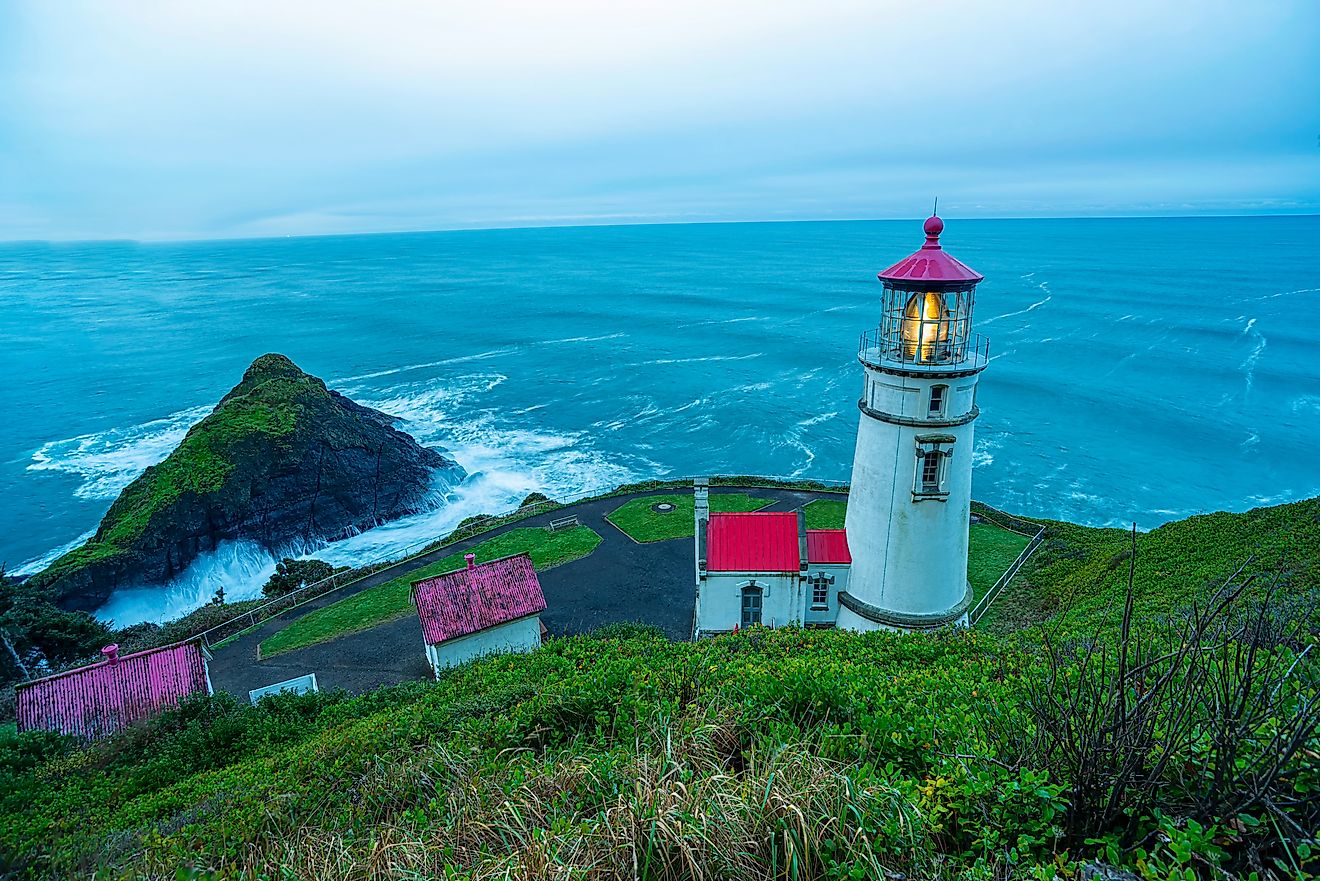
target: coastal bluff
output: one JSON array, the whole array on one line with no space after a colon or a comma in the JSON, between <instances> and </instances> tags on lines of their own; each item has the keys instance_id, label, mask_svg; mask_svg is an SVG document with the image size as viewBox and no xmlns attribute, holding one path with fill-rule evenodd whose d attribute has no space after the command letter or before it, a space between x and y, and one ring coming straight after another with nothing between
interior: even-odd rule
<instances>
[{"instance_id":1,"label":"coastal bluff","mask_svg":"<svg viewBox=\"0 0 1320 881\"><path fill-rule=\"evenodd\" d=\"M91 540L59 558L30 580L66 609L94 611L119 587L167 583L201 554L230 539L254 540L276 554L293 547L338 538L429 507L438 488L464 477L461 466L394 427L395 418L349 400L277 353L257 357L240 381L161 463L148 468L117 496Z\"/></svg>"}]
</instances>

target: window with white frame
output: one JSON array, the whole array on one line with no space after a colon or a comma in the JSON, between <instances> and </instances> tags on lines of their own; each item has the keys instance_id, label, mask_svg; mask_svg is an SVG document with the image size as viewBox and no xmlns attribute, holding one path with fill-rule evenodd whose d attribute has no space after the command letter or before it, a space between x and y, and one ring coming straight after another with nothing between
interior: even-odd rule
<instances>
[{"instance_id":1,"label":"window with white frame","mask_svg":"<svg viewBox=\"0 0 1320 881\"><path fill-rule=\"evenodd\" d=\"M942 499L947 497L947 479L948 463L952 455L955 438L945 435L927 435L916 438L916 465L913 491L915 499Z\"/></svg>"},{"instance_id":2,"label":"window with white frame","mask_svg":"<svg viewBox=\"0 0 1320 881\"><path fill-rule=\"evenodd\" d=\"M945 413L947 403L949 388L947 385L936 385L931 388L928 410L928 417L942 417Z\"/></svg>"},{"instance_id":3,"label":"window with white frame","mask_svg":"<svg viewBox=\"0 0 1320 881\"><path fill-rule=\"evenodd\" d=\"M811 605L814 610L820 610L827 609L829 604L829 590L835 580L834 576L817 573L809 578L809 585L811 589Z\"/></svg>"}]
</instances>

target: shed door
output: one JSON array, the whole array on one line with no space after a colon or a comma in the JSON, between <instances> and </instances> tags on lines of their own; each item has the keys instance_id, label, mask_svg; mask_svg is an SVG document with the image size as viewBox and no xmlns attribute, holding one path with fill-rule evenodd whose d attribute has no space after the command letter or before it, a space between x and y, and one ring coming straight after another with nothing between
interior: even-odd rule
<instances>
[{"instance_id":1,"label":"shed door","mask_svg":"<svg viewBox=\"0 0 1320 881\"><path fill-rule=\"evenodd\" d=\"M754 625L759 625L762 620L762 591L759 587L749 586L742 589L742 603L741 626L745 628Z\"/></svg>"}]
</instances>

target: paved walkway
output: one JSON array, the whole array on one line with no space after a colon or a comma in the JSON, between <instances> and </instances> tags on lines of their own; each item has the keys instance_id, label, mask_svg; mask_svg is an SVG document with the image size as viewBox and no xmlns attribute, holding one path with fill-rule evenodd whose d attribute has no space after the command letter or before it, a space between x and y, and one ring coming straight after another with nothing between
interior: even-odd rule
<instances>
[{"instance_id":1,"label":"paved walkway","mask_svg":"<svg viewBox=\"0 0 1320 881\"><path fill-rule=\"evenodd\" d=\"M581 502L512 523L417 558L408 569L377 574L284 613L237 640L216 650L210 668L213 686L244 698L253 689L314 672L322 690L342 688L352 692L429 676L419 618L413 613L367 630L258 661L256 645L298 617L484 541L510 529L547 525L551 519L574 515L603 539L590 556L538 573L548 606L541 619L552 636L570 635L615 622L641 621L659 626L673 640L689 639L695 611L692 538L638 545L604 518L631 498L686 492L667 489ZM711 493L744 493L774 501L766 510L791 510L817 498L841 498L838 494L775 489L712 488Z\"/></svg>"}]
</instances>

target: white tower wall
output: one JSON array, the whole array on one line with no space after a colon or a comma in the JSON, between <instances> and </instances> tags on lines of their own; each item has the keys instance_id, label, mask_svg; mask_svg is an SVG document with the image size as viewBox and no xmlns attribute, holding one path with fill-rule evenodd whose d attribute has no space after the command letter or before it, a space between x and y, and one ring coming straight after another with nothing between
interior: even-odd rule
<instances>
[{"instance_id":1,"label":"white tower wall","mask_svg":"<svg viewBox=\"0 0 1320 881\"><path fill-rule=\"evenodd\" d=\"M841 602L837 626L854 630L926 628L964 621L971 597L966 575L977 369L913 375L867 366L846 522L852 559L847 595L860 610ZM921 479L924 460L918 451L941 456L939 492L926 492ZM933 387L944 386L942 413L929 412Z\"/></svg>"}]
</instances>

